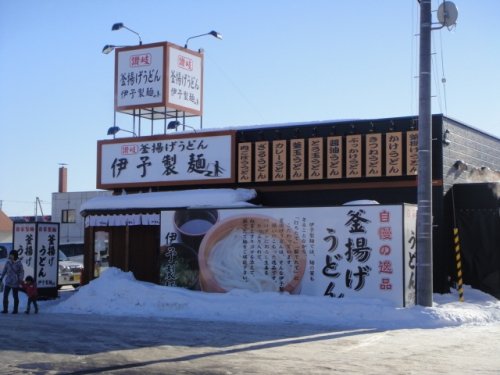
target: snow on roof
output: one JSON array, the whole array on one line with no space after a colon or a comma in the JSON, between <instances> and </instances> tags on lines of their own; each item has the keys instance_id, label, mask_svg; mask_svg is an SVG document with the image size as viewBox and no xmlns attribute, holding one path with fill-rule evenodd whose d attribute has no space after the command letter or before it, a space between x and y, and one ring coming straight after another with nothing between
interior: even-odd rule
<instances>
[{"instance_id":1,"label":"snow on roof","mask_svg":"<svg viewBox=\"0 0 500 375\"><path fill-rule=\"evenodd\" d=\"M256 198L256 191L252 189L196 189L190 190L146 193L94 197L81 205L80 212L91 210L97 210L152 209L164 208L187 207L191 208L200 207L232 207L255 206L246 201Z\"/></svg>"}]
</instances>

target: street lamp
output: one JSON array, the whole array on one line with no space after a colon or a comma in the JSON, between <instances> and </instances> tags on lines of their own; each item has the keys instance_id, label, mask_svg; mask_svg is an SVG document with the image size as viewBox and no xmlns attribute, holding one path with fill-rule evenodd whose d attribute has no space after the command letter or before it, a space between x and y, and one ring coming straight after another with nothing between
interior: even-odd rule
<instances>
[{"instance_id":1,"label":"street lamp","mask_svg":"<svg viewBox=\"0 0 500 375\"><path fill-rule=\"evenodd\" d=\"M119 127L115 125L115 126L110 127L107 132L107 135L111 135L115 136L119 131L122 131L127 132L133 134L133 136L137 136L135 132L124 129L122 129Z\"/></svg>"},{"instance_id":2,"label":"street lamp","mask_svg":"<svg viewBox=\"0 0 500 375\"><path fill-rule=\"evenodd\" d=\"M189 40L200 37L208 35L210 35L218 39L222 40L222 34L219 33L219 32L212 30L210 32L194 36L188 38L185 43L184 48L187 48Z\"/></svg>"},{"instance_id":3,"label":"street lamp","mask_svg":"<svg viewBox=\"0 0 500 375\"><path fill-rule=\"evenodd\" d=\"M109 45L110 44L103 46L102 53L104 54L108 54L114 50L115 48L119 48L126 47L128 46Z\"/></svg>"},{"instance_id":4,"label":"street lamp","mask_svg":"<svg viewBox=\"0 0 500 375\"><path fill-rule=\"evenodd\" d=\"M183 127L183 131L185 127L192 129L194 133L196 133L196 129L191 126L185 124L181 124L179 121L175 120L174 121L170 121L167 126L167 129L173 129L177 130L178 127L181 126Z\"/></svg>"},{"instance_id":5,"label":"street lamp","mask_svg":"<svg viewBox=\"0 0 500 375\"><path fill-rule=\"evenodd\" d=\"M142 40L139 34L135 31L129 28L122 23L120 22L121 23L116 23L112 25L112 31L116 31L121 29L123 28L128 30L133 33L137 35L139 39L139 45L142 45Z\"/></svg>"},{"instance_id":6,"label":"street lamp","mask_svg":"<svg viewBox=\"0 0 500 375\"><path fill-rule=\"evenodd\" d=\"M122 23L116 23L112 25L112 31L116 31L121 29L123 28L128 30L137 35L139 39L139 45L142 45L142 40L139 34L135 31L129 28ZM102 52L104 54L108 54L112 52L115 48L117 48L128 47L126 46L120 45L122 46L108 44L103 47Z\"/></svg>"}]
</instances>

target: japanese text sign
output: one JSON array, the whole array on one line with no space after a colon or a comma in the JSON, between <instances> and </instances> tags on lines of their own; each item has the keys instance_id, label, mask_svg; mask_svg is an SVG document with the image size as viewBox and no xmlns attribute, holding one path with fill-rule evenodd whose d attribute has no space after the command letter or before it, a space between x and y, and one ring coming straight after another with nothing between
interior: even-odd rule
<instances>
[{"instance_id":1,"label":"japanese text sign","mask_svg":"<svg viewBox=\"0 0 500 375\"><path fill-rule=\"evenodd\" d=\"M229 131L225 132L210 132L146 137L109 140L98 142L98 175L97 188L111 188L133 186L155 186L177 184L213 183L234 182L234 161L233 154L234 132Z\"/></svg>"},{"instance_id":2,"label":"japanese text sign","mask_svg":"<svg viewBox=\"0 0 500 375\"><path fill-rule=\"evenodd\" d=\"M415 288L415 226L416 206L406 205L376 205L329 207L266 208L199 210L195 213L190 210L163 211L161 215L161 247L173 249L169 254L171 272L176 266L171 255L186 256L180 251L197 254L199 270L190 270L199 273L199 289L208 292L222 292L237 288L260 292L279 291L332 298L378 298L396 306L410 306L414 304ZM180 286L165 281L164 285ZM176 273L170 273L172 281ZM196 234L197 242L191 241ZM189 219L180 222L180 217Z\"/></svg>"},{"instance_id":3,"label":"japanese text sign","mask_svg":"<svg viewBox=\"0 0 500 375\"><path fill-rule=\"evenodd\" d=\"M18 251L19 258L23 264L24 272L25 276L32 276L36 281L38 288L57 288L58 266L59 228L59 223L37 223L14 223L13 236L14 249Z\"/></svg>"},{"instance_id":4,"label":"japanese text sign","mask_svg":"<svg viewBox=\"0 0 500 375\"><path fill-rule=\"evenodd\" d=\"M202 55L186 49L170 44L168 46L168 80L167 84L168 90L168 103L172 106L193 114L201 115L202 111L202 104L203 60Z\"/></svg>"},{"instance_id":5,"label":"japanese text sign","mask_svg":"<svg viewBox=\"0 0 500 375\"><path fill-rule=\"evenodd\" d=\"M165 45L156 45L149 47L142 46L132 49L128 48L120 49L116 49L115 101L117 110L128 108L135 108L160 106L164 101L165 73L164 69L165 53Z\"/></svg>"},{"instance_id":6,"label":"japanese text sign","mask_svg":"<svg viewBox=\"0 0 500 375\"><path fill-rule=\"evenodd\" d=\"M132 109L154 109L158 112L175 110L198 116L202 114L203 72L203 55L199 53L181 47L171 43L163 42L131 47L117 48L115 54L115 110L127 112Z\"/></svg>"}]
</instances>

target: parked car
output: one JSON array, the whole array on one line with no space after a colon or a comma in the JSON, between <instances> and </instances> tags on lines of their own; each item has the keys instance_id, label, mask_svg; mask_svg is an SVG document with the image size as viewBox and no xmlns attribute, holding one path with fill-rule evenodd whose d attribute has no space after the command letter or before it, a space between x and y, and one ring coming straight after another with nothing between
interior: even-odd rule
<instances>
[{"instance_id":1,"label":"parked car","mask_svg":"<svg viewBox=\"0 0 500 375\"><path fill-rule=\"evenodd\" d=\"M58 289L66 285L70 285L77 288L80 284L81 273L83 269L83 264L79 262L70 259L59 249L59 256L58 279Z\"/></svg>"},{"instance_id":2,"label":"parked car","mask_svg":"<svg viewBox=\"0 0 500 375\"><path fill-rule=\"evenodd\" d=\"M71 260L60 250L59 251L58 279L58 289L66 285L70 285L75 288L79 287L80 283L81 274L83 269L83 264L77 261ZM5 258L0 258L0 275L3 270L5 264L8 258L4 257Z\"/></svg>"},{"instance_id":3,"label":"parked car","mask_svg":"<svg viewBox=\"0 0 500 375\"><path fill-rule=\"evenodd\" d=\"M8 258L0 258L0 276L3 271L3 269Z\"/></svg>"},{"instance_id":4,"label":"parked car","mask_svg":"<svg viewBox=\"0 0 500 375\"><path fill-rule=\"evenodd\" d=\"M9 250L7 247L9 245L5 244L1 244L3 245L0 245L0 275L3 270L5 264L8 258L8 254Z\"/></svg>"}]
</instances>

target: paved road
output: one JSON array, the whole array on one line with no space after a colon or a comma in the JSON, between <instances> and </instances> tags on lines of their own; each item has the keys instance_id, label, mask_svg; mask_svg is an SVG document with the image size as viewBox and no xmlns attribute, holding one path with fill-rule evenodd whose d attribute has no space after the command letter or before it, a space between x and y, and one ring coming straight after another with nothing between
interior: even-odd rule
<instances>
[{"instance_id":1,"label":"paved road","mask_svg":"<svg viewBox=\"0 0 500 375\"><path fill-rule=\"evenodd\" d=\"M334 329L315 326L299 326L285 323L280 325L261 325L221 322L202 322L193 320L99 316L94 315L51 314L43 313L36 315L0 315L0 357L0 374L261 374L298 374L302 375L339 373L396 374L452 374L498 374L500 370L500 325L476 327L382 331L367 329Z\"/></svg>"}]
</instances>

